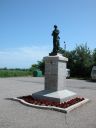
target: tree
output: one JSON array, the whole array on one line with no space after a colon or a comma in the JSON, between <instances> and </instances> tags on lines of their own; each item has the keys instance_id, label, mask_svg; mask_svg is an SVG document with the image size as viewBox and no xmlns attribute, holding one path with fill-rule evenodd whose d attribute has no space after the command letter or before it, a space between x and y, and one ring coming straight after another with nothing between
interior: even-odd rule
<instances>
[{"instance_id":1,"label":"tree","mask_svg":"<svg viewBox=\"0 0 96 128\"><path fill-rule=\"evenodd\" d=\"M74 74L72 75L75 75L79 77L86 77L90 76L91 69L92 65L92 61L91 52L89 48L87 46L87 42L84 46L84 44L82 44L78 46L76 46L75 50L72 52L70 53L72 53L71 60L73 59L73 63L71 63L75 65L72 65L73 67L74 68L70 70L72 70Z\"/></svg>"},{"instance_id":2,"label":"tree","mask_svg":"<svg viewBox=\"0 0 96 128\"><path fill-rule=\"evenodd\" d=\"M63 55L64 56L68 58L68 60L67 67L70 68L71 74L71 76L80 77L86 77L90 76L91 69L93 62L92 64L92 59L91 52L87 45L87 42L86 44L82 44L78 46L76 46L76 48L74 50L70 51L66 51L61 48L60 51Z\"/></svg>"},{"instance_id":3,"label":"tree","mask_svg":"<svg viewBox=\"0 0 96 128\"><path fill-rule=\"evenodd\" d=\"M93 65L95 65L96 67L96 48L95 48L92 55L93 59Z\"/></svg>"},{"instance_id":4,"label":"tree","mask_svg":"<svg viewBox=\"0 0 96 128\"><path fill-rule=\"evenodd\" d=\"M45 71L45 65L44 60L40 60L42 61L37 61L38 69L42 71L43 75Z\"/></svg>"},{"instance_id":5,"label":"tree","mask_svg":"<svg viewBox=\"0 0 96 128\"><path fill-rule=\"evenodd\" d=\"M33 72L35 70L41 70L44 75L45 65L45 64L43 60L40 61L37 61L37 64L33 64L29 70Z\"/></svg>"}]
</instances>

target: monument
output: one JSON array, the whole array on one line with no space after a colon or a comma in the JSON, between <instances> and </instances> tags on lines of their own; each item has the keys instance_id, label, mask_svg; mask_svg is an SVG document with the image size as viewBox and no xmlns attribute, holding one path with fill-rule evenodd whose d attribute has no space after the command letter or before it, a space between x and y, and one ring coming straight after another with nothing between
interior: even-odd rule
<instances>
[{"instance_id":1,"label":"monument","mask_svg":"<svg viewBox=\"0 0 96 128\"><path fill-rule=\"evenodd\" d=\"M61 103L67 100L71 97L72 97L77 94L75 93L64 89L66 84L66 65L68 60L69 59L65 57L60 54L59 51L60 44L59 40L60 40L58 27L55 25L54 24L54 29L52 33L53 39L53 49L51 53L48 54L50 55L43 58L45 62L45 83L44 90L37 92L33 94L32 93L32 97L36 98L37 99L41 99L55 101Z\"/></svg>"},{"instance_id":2,"label":"monument","mask_svg":"<svg viewBox=\"0 0 96 128\"><path fill-rule=\"evenodd\" d=\"M54 29L52 33L53 39L53 48L51 53L48 54L50 55L43 58L45 62L45 81L44 90L42 90L38 92L32 94L32 96L28 95L29 96L25 96L14 98L11 99L15 100L20 101L20 102L29 106L35 107L38 108L50 109L67 113L68 112L88 102L89 100L89 99L81 97L81 98L77 96L77 94L71 91L65 89L66 87L66 66L68 59L60 54L59 51L60 46L59 39L60 39L59 35L59 31L56 25L54 25Z\"/></svg>"}]
</instances>

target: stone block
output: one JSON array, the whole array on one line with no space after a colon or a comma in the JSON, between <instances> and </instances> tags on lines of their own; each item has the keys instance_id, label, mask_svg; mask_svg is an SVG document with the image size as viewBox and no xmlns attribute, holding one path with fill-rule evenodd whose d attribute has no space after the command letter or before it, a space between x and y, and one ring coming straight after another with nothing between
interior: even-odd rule
<instances>
[{"instance_id":1,"label":"stone block","mask_svg":"<svg viewBox=\"0 0 96 128\"><path fill-rule=\"evenodd\" d=\"M34 93L33 95L32 93L32 97L34 97L36 99L42 99L52 101L61 103L66 101L67 100L71 99L70 98L71 96L71 98L76 96L76 93L73 92L68 90L55 91L53 92L52 90L52 92L48 90L42 90L42 91Z\"/></svg>"},{"instance_id":2,"label":"stone block","mask_svg":"<svg viewBox=\"0 0 96 128\"><path fill-rule=\"evenodd\" d=\"M57 54L59 55L53 56L44 57L45 65L45 90L49 90L53 91L51 90L55 91L62 90L64 89L64 85L66 84L65 80L66 82L66 64L68 60L65 56L64 58L61 54Z\"/></svg>"}]
</instances>

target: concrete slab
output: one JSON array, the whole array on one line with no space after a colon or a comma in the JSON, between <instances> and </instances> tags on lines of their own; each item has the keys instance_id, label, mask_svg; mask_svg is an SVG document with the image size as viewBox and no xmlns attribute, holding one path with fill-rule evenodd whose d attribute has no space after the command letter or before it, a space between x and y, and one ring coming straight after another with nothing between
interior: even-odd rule
<instances>
[{"instance_id":1,"label":"concrete slab","mask_svg":"<svg viewBox=\"0 0 96 128\"><path fill-rule=\"evenodd\" d=\"M32 98L33 97L36 99L44 99L58 102L62 103L63 102L67 100L69 99L67 98L70 98L71 96L71 98L77 94L73 92L68 90L55 91L53 92L52 90L52 92L48 90L43 90L32 94Z\"/></svg>"}]
</instances>

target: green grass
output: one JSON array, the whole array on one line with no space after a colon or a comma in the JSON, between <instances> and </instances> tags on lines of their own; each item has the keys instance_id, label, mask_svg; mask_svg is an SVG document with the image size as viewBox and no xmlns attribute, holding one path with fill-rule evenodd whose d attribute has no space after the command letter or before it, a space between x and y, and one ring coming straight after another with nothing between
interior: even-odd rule
<instances>
[{"instance_id":1,"label":"green grass","mask_svg":"<svg viewBox=\"0 0 96 128\"><path fill-rule=\"evenodd\" d=\"M14 70L16 69L10 70L11 69L3 70L1 68L0 73L0 77L12 77L25 76L32 76L32 72L28 70Z\"/></svg>"}]
</instances>

